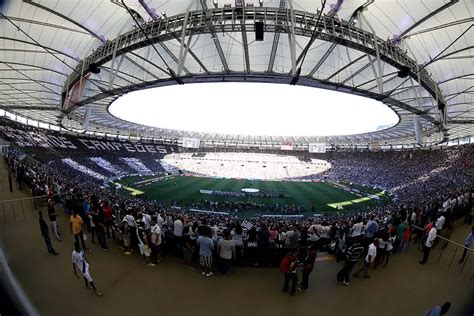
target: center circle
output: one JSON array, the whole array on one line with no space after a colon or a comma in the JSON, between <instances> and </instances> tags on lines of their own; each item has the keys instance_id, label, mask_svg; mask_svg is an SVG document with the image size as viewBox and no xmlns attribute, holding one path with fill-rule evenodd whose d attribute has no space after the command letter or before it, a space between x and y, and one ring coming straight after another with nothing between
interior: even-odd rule
<instances>
[{"instance_id":1,"label":"center circle","mask_svg":"<svg viewBox=\"0 0 474 316\"><path fill-rule=\"evenodd\" d=\"M256 193L260 192L260 190L255 188L242 188L241 191L245 193Z\"/></svg>"},{"instance_id":2,"label":"center circle","mask_svg":"<svg viewBox=\"0 0 474 316\"><path fill-rule=\"evenodd\" d=\"M325 136L348 135L372 132L388 128L398 123L399 117L393 110L381 102L360 96L341 92L310 87L263 83L244 83L225 82L221 83L196 83L181 85L174 85L135 91L120 97L109 106L109 112L117 118L130 122L163 129L201 133L258 136Z\"/></svg>"}]
</instances>

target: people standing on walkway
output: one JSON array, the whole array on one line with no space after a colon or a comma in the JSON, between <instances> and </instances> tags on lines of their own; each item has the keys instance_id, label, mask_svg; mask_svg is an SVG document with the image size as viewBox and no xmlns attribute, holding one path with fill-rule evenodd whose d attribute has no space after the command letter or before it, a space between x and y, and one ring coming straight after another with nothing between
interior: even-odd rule
<instances>
[{"instance_id":1,"label":"people standing on walkway","mask_svg":"<svg viewBox=\"0 0 474 316\"><path fill-rule=\"evenodd\" d=\"M39 215L39 220L40 230L46 244L46 245L48 252L54 255L58 255L58 254L54 249L52 246L51 239L50 239L48 226L45 220L44 220L42 212L40 210Z\"/></svg>"},{"instance_id":2,"label":"people standing on walkway","mask_svg":"<svg viewBox=\"0 0 474 316\"><path fill-rule=\"evenodd\" d=\"M296 291L296 286L298 281L296 267L297 269L297 257L296 253L288 252L286 256L281 260L280 265L280 271L284 276L284 281L283 292L288 292L290 280L292 282L289 293L290 296L294 296Z\"/></svg>"},{"instance_id":3,"label":"people standing on walkway","mask_svg":"<svg viewBox=\"0 0 474 316\"><path fill-rule=\"evenodd\" d=\"M47 208L48 216L50 221L52 232L58 241L61 241L61 235L60 235L57 223L57 214L56 214L54 202L52 198L49 198L47 204Z\"/></svg>"},{"instance_id":4,"label":"people standing on walkway","mask_svg":"<svg viewBox=\"0 0 474 316\"><path fill-rule=\"evenodd\" d=\"M80 240L82 247L82 249L87 250L87 248L85 244L84 231L84 223L81 217L81 216L78 215L74 209L72 209L72 214L70 217L70 230L74 237L76 243L77 241L78 245Z\"/></svg>"},{"instance_id":5,"label":"people standing on walkway","mask_svg":"<svg viewBox=\"0 0 474 316\"><path fill-rule=\"evenodd\" d=\"M78 242L75 242L74 247L72 254L72 260L73 272L76 277L79 278L76 268L82 273L85 283L86 288L90 289L94 291L97 296L102 296L102 293L98 291L94 283L89 271L89 264L85 256L83 248L81 249Z\"/></svg>"},{"instance_id":6,"label":"people standing on walkway","mask_svg":"<svg viewBox=\"0 0 474 316\"><path fill-rule=\"evenodd\" d=\"M13 192L12 177L10 171L8 173L8 178L9 190L11 194Z\"/></svg>"},{"instance_id":7,"label":"people standing on walkway","mask_svg":"<svg viewBox=\"0 0 474 316\"><path fill-rule=\"evenodd\" d=\"M151 235L150 239L151 245L150 243L152 255L152 262L156 264L160 262L162 238L161 234L162 232L160 227L154 218L151 222L152 225L150 233Z\"/></svg>"},{"instance_id":8,"label":"people standing on walkway","mask_svg":"<svg viewBox=\"0 0 474 316\"><path fill-rule=\"evenodd\" d=\"M218 251L217 251L219 258L219 272L223 274L230 274L230 267L232 258L235 258L236 254L234 242L231 238L230 229L224 229L222 238L218 242Z\"/></svg>"},{"instance_id":9,"label":"people standing on walkway","mask_svg":"<svg viewBox=\"0 0 474 316\"><path fill-rule=\"evenodd\" d=\"M368 252L366 257L364 261L364 266L358 271L354 274L354 277L359 277L360 272L364 271L364 278L368 278L370 277L368 273L368 271L377 256L377 248L379 244L379 239L375 239L374 242L369 245Z\"/></svg>"},{"instance_id":10,"label":"people standing on walkway","mask_svg":"<svg viewBox=\"0 0 474 316\"><path fill-rule=\"evenodd\" d=\"M213 263L212 256L212 252L214 248L214 243L210 237L212 233L210 229L204 229L204 234L200 235L197 240L197 245L199 249L199 258L203 276L209 277L213 275L212 269Z\"/></svg>"},{"instance_id":11,"label":"people standing on walkway","mask_svg":"<svg viewBox=\"0 0 474 316\"><path fill-rule=\"evenodd\" d=\"M306 256L303 263L302 274L302 282L300 288L299 286L299 290L307 290L309 285L309 276L312 272L314 268L314 264L317 256L316 249L317 249L315 245L313 245L307 248Z\"/></svg>"},{"instance_id":12,"label":"people standing on walkway","mask_svg":"<svg viewBox=\"0 0 474 316\"><path fill-rule=\"evenodd\" d=\"M359 240L359 238L348 238L347 242L347 247L345 253L345 257L343 269L338 273L337 277L338 281L347 286L351 285L350 284L350 274L353 268L362 256L365 250L362 244Z\"/></svg>"},{"instance_id":13,"label":"people standing on walkway","mask_svg":"<svg viewBox=\"0 0 474 316\"><path fill-rule=\"evenodd\" d=\"M434 225L434 223L432 223L431 228L426 239L426 240L423 245L423 257L421 261L418 263L423 264L427 262L430 252L430 251L434 244L434 242L437 236L437 231Z\"/></svg>"},{"instance_id":14,"label":"people standing on walkway","mask_svg":"<svg viewBox=\"0 0 474 316\"><path fill-rule=\"evenodd\" d=\"M474 232L474 226L472 226L471 229L470 233L468 233L468 234L465 241L464 246L468 248L471 248L473 244ZM469 249L464 248L462 257L461 258L459 262L461 264L465 260L468 250Z\"/></svg>"}]
</instances>

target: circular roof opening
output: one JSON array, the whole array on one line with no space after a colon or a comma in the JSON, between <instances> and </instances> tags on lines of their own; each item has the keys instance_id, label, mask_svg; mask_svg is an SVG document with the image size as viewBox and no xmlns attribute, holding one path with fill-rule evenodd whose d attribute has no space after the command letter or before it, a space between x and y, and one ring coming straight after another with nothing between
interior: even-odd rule
<instances>
[{"instance_id":1,"label":"circular roof opening","mask_svg":"<svg viewBox=\"0 0 474 316\"><path fill-rule=\"evenodd\" d=\"M261 83L203 83L168 86L131 92L119 98L110 105L109 112L122 120L159 128L203 133L264 136L325 136L348 135L372 132L388 128L397 124L399 119L396 113L383 103L372 99L350 94L311 87Z\"/></svg>"}]
</instances>

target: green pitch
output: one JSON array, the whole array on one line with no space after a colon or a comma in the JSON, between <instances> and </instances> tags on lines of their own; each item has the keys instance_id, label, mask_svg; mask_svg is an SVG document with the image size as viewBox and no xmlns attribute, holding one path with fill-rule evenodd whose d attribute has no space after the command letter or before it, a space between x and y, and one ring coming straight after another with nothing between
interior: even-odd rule
<instances>
[{"instance_id":1,"label":"green pitch","mask_svg":"<svg viewBox=\"0 0 474 316\"><path fill-rule=\"evenodd\" d=\"M387 202L389 197L371 188L364 190L364 186L356 186L360 190L377 195L383 200L374 200L362 193L362 197L335 187L329 183L265 181L255 180L223 179L191 177L180 176L149 183L145 181L156 179L156 177L134 177L122 179L115 182L122 185L120 192L127 195L133 194L138 197L159 201L168 205L175 205L200 208L204 205L203 200L220 201L247 201L260 204L282 204L300 206L301 214L307 215L312 214L313 210L317 213L332 212L337 211L336 207L341 204L344 211L350 211L363 210ZM264 191L282 192L290 196L285 198L234 197L227 197L201 194L199 189L232 192L239 192L243 188L254 188ZM242 215L251 216L257 214L265 214L264 211L244 211ZM234 211L228 209L222 211Z\"/></svg>"}]
</instances>

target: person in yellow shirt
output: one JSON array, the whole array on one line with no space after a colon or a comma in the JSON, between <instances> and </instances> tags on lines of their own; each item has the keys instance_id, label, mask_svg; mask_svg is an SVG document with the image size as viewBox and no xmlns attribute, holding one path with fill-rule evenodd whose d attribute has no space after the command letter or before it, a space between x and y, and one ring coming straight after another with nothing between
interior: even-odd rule
<instances>
[{"instance_id":1,"label":"person in yellow shirt","mask_svg":"<svg viewBox=\"0 0 474 316\"><path fill-rule=\"evenodd\" d=\"M75 240L75 242L79 244L79 239L80 241L83 249L87 251L87 248L85 244L84 233L83 226L84 228L84 223L81 217L73 210L71 215L70 218L70 230L72 235L73 233Z\"/></svg>"}]
</instances>

